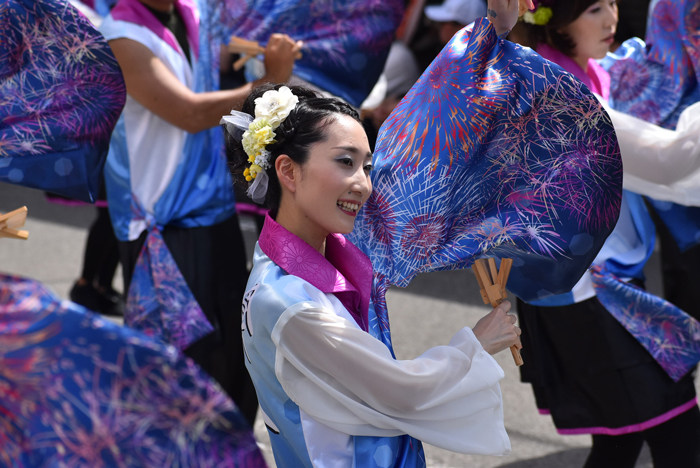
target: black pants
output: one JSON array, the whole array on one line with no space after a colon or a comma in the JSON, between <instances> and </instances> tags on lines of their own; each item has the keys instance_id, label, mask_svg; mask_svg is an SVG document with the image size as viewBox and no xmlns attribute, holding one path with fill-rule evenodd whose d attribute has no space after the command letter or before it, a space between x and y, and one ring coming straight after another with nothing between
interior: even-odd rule
<instances>
[{"instance_id":1,"label":"black pants","mask_svg":"<svg viewBox=\"0 0 700 468\"><path fill-rule=\"evenodd\" d=\"M205 371L215 379L232 398L250 424L254 422L258 404L253 384L245 367L241 331L241 306L248 275L244 243L236 214L225 221L213 226L189 228L166 226L161 233L165 242L193 294L215 331L190 346L183 352L191 358ZM135 265L146 237L145 231L138 240L118 243L123 267L125 291L128 291Z\"/></svg>"},{"instance_id":2,"label":"black pants","mask_svg":"<svg viewBox=\"0 0 700 468\"><path fill-rule=\"evenodd\" d=\"M700 467L700 411L696 405L690 410L664 423L644 431L619 436L593 435L593 446L584 468L634 468L643 444L645 440L649 446L655 468L695 468Z\"/></svg>"},{"instance_id":3,"label":"black pants","mask_svg":"<svg viewBox=\"0 0 700 468\"><path fill-rule=\"evenodd\" d=\"M108 210L107 208L97 208L98 216L90 228L86 244L83 265L82 277L90 284L96 283L101 286L107 289L111 289L113 280L119 260L119 253L117 245L117 240L113 230Z\"/></svg>"}]
</instances>

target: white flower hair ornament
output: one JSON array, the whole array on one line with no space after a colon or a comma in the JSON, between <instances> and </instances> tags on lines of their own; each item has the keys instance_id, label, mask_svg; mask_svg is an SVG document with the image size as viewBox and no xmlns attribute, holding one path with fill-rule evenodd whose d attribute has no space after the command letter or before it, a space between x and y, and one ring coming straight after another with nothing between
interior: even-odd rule
<instances>
[{"instance_id":1,"label":"white flower hair ornament","mask_svg":"<svg viewBox=\"0 0 700 468\"><path fill-rule=\"evenodd\" d=\"M244 150L248 157L248 161L251 165L243 173L246 180L252 182L247 191L247 195L257 203L263 203L266 195L269 179L266 171L271 167L270 158L270 152L265 149L268 144L275 143L275 130L288 116L298 103L298 99L287 86L283 86L276 90L270 90L264 93L262 97L255 99L255 118L245 113L237 111L231 111L231 115L222 117L220 124L226 125L227 130L233 138L241 141Z\"/></svg>"}]
</instances>

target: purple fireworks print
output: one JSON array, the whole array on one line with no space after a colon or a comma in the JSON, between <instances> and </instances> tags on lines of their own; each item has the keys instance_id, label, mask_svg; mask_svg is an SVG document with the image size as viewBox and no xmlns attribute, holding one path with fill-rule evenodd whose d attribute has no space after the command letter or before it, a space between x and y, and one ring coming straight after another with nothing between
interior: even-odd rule
<instances>
[{"instance_id":1,"label":"purple fireworks print","mask_svg":"<svg viewBox=\"0 0 700 468\"><path fill-rule=\"evenodd\" d=\"M215 382L174 348L158 342L128 328L116 326L71 303L61 302L37 282L0 274L0 446L0 467L62 466L68 468L122 466L264 467L265 463L257 447L251 430L230 399Z\"/></svg>"},{"instance_id":2,"label":"purple fireworks print","mask_svg":"<svg viewBox=\"0 0 700 468\"><path fill-rule=\"evenodd\" d=\"M700 322L672 304L633 285L621 281L603 267L595 266L592 270L592 278L597 297L605 307L648 351L674 381L678 381L700 362Z\"/></svg>"},{"instance_id":3,"label":"purple fireworks print","mask_svg":"<svg viewBox=\"0 0 700 468\"><path fill-rule=\"evenodd\" d=\"M105 40L75 8L61 0L9 0L0 7L0 181L8 182L46 190L90 202L95 200L111 133L125 103L126 93L121 72Z\"/></svg>"},{"instance_id":4,"label":"purple fireworks print","mask_svg":"<svg viewBox=\"0 0 700 468\"><path fill-rule=\"evenodd\" d=\"M132 280L128 293L125 315L125 324L150 336L155 337L182 350L214 330L186 283L163 239L158 228L153 227L149 232L133 272Z\"/></svg>"},{"instance_id":5,"label":"purple fireworks print","mask_svg":"<svg viewBox=\"0 0 700 468\"><path fill-rule=\"evenodd\" d=\"M403 15L405 1L397 0L206 0L211 4L223 3L222 19L226 33L265 44L272 33L284 33L296 40L304 40L303 57L295 64L295 74L317 86L358 106L364 101L381 74L390 46ZM212 9L219 8L215 4Z\"/></svg>"},{"instance_id":6,"label":"purple fireworks print","mask_svg":"<svg viewBox=\"0 0 700 468\"><path fill-rule=\"evenodd\" d=\"M651 21L647 32L646 43L636 38L628 40L613 54L609 54L601 63L611 75L611 89L610 104L617 110L667 128L675 128L681 112L689 105L700 100L700 91L697 84L700 73L700 5L690 0L660 0L655 6L651 16Z\"/></svg>"},{"instance_id":7,"label":"purple fireworks print","mask_svg":"<svg viewBox=\"0 0 700 468\"><path fill-rule=\"evenodd\" d=\"M569 291L584 273L616 224L621 202L622 165L613 125L597 99L576 78L527 49L499 39L490 23L484 19L456 34L382 126L377 144L372 178L374 191L358 218L351 239L369 255L376 271L387 283L405 286L419 272L469 267L476 258L487 256L508 257L515 259L508 288L526 301Z\"/></svg>"}]
</instances>

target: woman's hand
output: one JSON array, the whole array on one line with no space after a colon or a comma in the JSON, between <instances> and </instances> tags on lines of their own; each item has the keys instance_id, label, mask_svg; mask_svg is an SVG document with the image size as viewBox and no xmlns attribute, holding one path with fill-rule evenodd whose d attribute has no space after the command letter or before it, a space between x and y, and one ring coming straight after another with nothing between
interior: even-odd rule
<instances>
[{"instance_id":1,"label":"woman's hand","mask_svg":"<svg viewBox=\"0 0 700 468\"><path fill-rule=\"evenodd\" d=\"M487 16L496 29L497 35L501 35L511 30L516 23L519 16L521 16L529 9L535 9L532 0L488 0Z\"/></svg>"},{"instance_id":2,"label":"woman's hand","mask_svg":"<svg viewBox=\"0 0 700 468\"><path fill-rule=\"evenodd\" d=\"M472 330L484 349L490 354L495 354L513 345L517 345L520 349L522 346L519 337L522 331L515 325L516 317L507 313L511 307L511 303L506 300L488 314L478 321Z\"/></svg>"}]
</instances>

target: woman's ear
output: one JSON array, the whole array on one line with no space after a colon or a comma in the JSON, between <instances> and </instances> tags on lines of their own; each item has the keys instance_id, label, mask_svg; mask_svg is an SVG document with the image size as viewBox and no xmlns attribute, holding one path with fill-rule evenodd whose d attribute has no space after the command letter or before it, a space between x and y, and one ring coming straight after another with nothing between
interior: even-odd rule
<instances>
[{"instance_id":1,"label":"woman's ear","mask_svg":"<svg viewBox=\"0 0 700 468\"><path fill-rule=\"evenodd\" d=\"M294 193L296 189L297 178L295 169L297 165L287 154L280 154L275 161L275 168L280 185L288 190L289 192Z\"/></svg>"}]
</instances>

